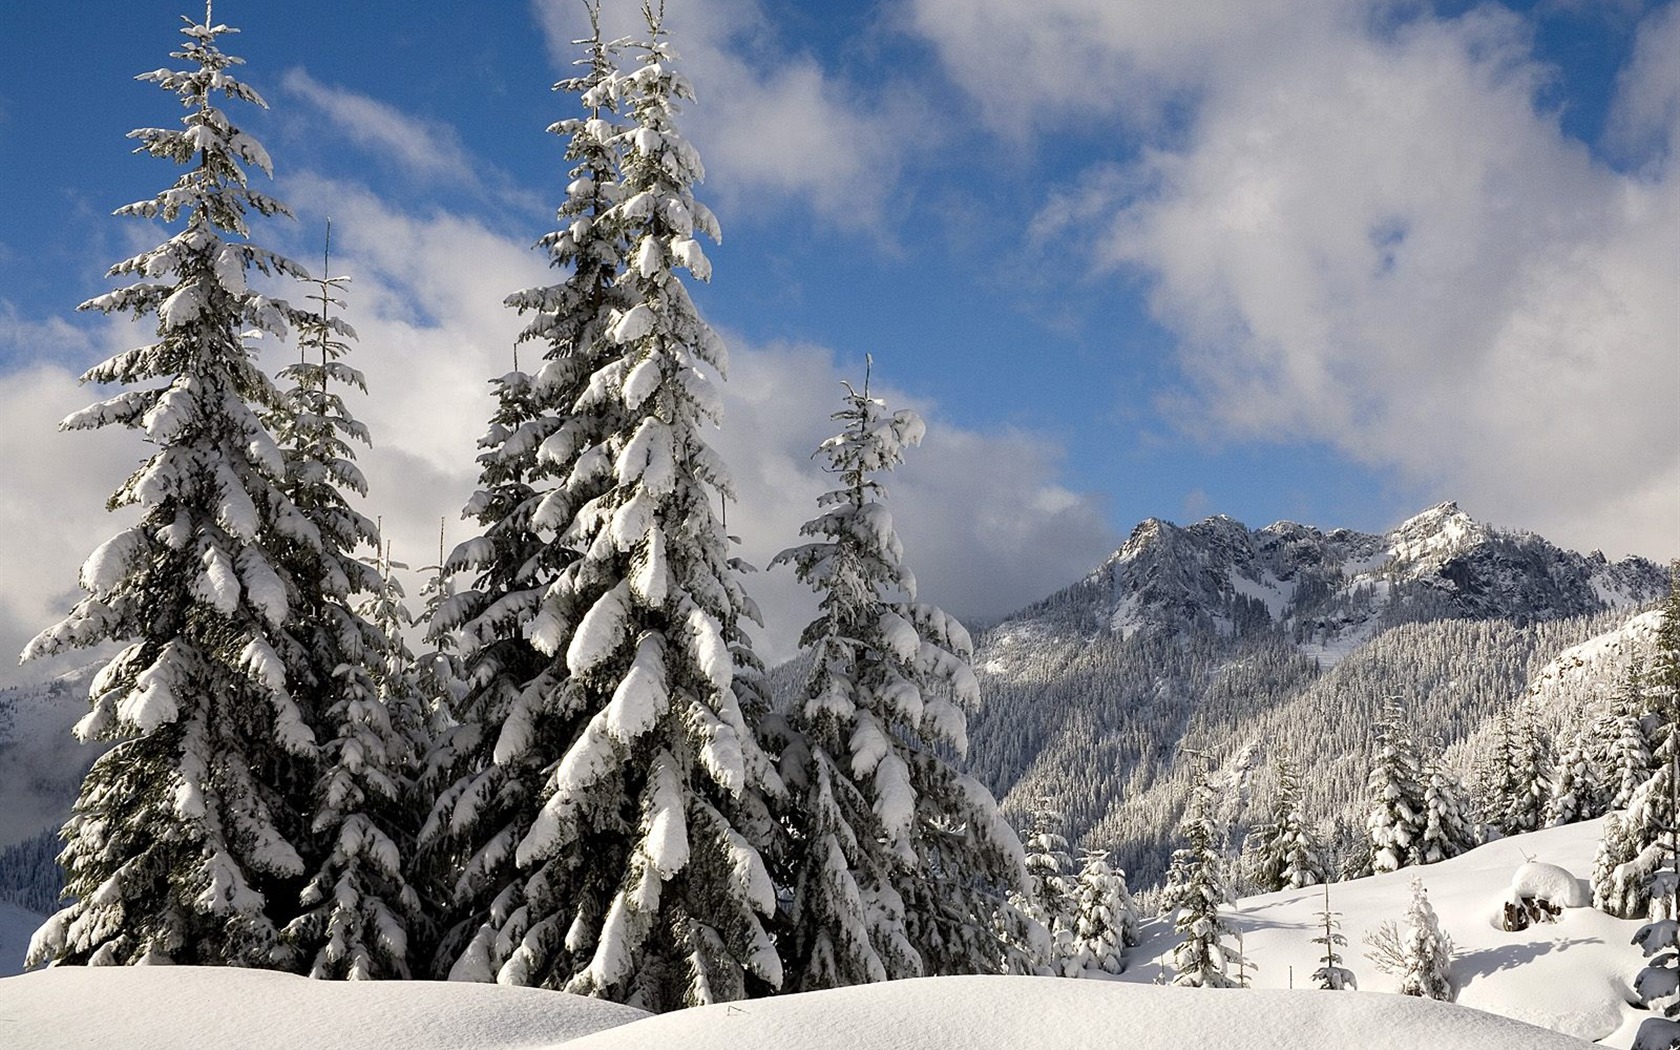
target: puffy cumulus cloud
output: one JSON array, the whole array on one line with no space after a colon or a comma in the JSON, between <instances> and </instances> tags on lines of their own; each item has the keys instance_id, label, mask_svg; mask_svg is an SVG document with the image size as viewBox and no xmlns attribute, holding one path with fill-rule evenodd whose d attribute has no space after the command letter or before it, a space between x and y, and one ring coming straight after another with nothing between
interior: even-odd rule
<instances>
[{"instance_id":1,"label":"puffy cumulus cloud","mask_svg":"<svg viewBox=\"0 0 1680 1050\"><path fill-rule=\"evenodd\" d=\"M1094 497L1069 490L1057 482L1062 449L1044 437L1017 430L976 431L945 420L937 405L901 392L880 378L891 374L891 360L882 360L870 391L894 408L913 408L925 417L929 429L922 446L908 451L904 465L882 479L908 564L916 574L921 597L975 623L996 619L1081 577L1120 542ZM836 431L830 414L840 407L844 381L861 384L862 375L846 373L829 350L808 346L736 347L729 382L724 385L725 424L713 441L731 467L740 499L729 508L729 530L742 538L744 558L762 569L779 550L799 542L798 528L816 514L816 497L833 485L812 456L820 442ZM747 585L765 613L764 650L774 660L793 655L799 632L815 611L814 600L788 567L751 576Z\"/></svg>"},{"instance_id":2,"label":"puffy cumulus cloud","mask_svg":"<svg viewBox=\"0 0 1680 1050\"><path fill-rule=\"evenodd\" d=\"M19 665L20 651L34 635L58 620L82 594L76 583L78 568L93 549L124 527L128 517L103 511L106 500L145 453L125 436L102 432L60 432L58 422L95 399L95 392L78 387L74 373L54 364L34 363L0 377L0 461L7 465L0 479L0 577L0 686L38 680L75 667L85 656ZM67 357L81 351L84 337L75 332L60 349Z\"/></svg>"},{"instance_id":3,"label":"puffy cumulus cloud","mask_svg":"<svg viewBox=\"0 0 1680 1050\"><path fill-rule=\"evenodd\" d=\"M1171 135L1132 164L1094 165L1052 196L1033 233L1041 244L1082 242L1095 266L1148 275L1153 312L1176 334L1190 395L1169 403L1191 429L1209 423L1234 439L1324 440L1369 464L1398 468L1410 482L1448 489L1487 517L1533 528L1570 545L1674 555L1670 523L1680 517L1680 457L1671 410L1679 392L1680 182L1661 164L1628 175L1604 163L1535 104L1549 72L1532 58L1532 25L1492 4L1449 20L1349 3L1267 4L1221 20L1140 5L1048 0L1046 25L1060 27L1074 70L1028 63L1019 103L1068 119L1089 110L1074 72L1105 65L1180 88L1195 100ZM1622 85L1617 120L1666 148L1674 121L1672 64L1673 6L1649 15ZM955 76L988 105L1005 106L976 75L1001 28L942 29L940 48ZM1005 5L978 5L993 20L1017 18ZM1053 37L1030 46L1046 60L1058 50ZM917 0L915 10L939 13L946 0Z\"/></svg>"},{"instance_id":4,"label":"puffy cumulus cloud","mask_svg":"<svg viewBox=\"0 0 1680 1050\"><path fill-rule=\"evenodd\" d=\"M727 211L744 211L767 200L803 203L838 229L884 235L881 225L912 130L927 136L927 122L911 119L918 109L913 95L898 92L875 95L825 69L814 57L781 49L758 0L688 0L668 7L666 20L686 74L697 85L701 98L685 112L683 127L703 156L720 206ZM580 53L573 42L589 35L583 7L574 0L532 0L556 64L567 69ZM603 12L603 34L610 39L646 37L636 4L617 4ZM627 66L638 59L632 51L624 60Z\"/></svg>"},{"instance_id":5,"label":"puffy cumulus cloud","mask_svg":"<svg viewBox=\"0 0 1680 1050\"><path fill-rule=\"evenodd\" d=\"M1669 165L1675 143L1680 140L1680 60L1680 5L1670 3L1654 12L1640 24L1631 61L1619 77L1618 91L1611 113L1609 139L1612 146L1629 160L1644 161L1658 167Z\"/></svg>"}]
</instances>

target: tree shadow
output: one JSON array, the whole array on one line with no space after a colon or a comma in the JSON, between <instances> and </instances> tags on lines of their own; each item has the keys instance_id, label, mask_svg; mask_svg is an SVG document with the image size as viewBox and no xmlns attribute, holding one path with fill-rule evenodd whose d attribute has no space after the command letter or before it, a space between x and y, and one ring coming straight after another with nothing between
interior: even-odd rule
<instances>
[{"instance_id":1,"label":"tree shadow","mask_svg":"<svg viewBox=\"0 0 1680 1050\"><path fill-rule=\"evenodd\" d=\"M1573 938L1575 939L1523 943L1486 948L1455 955L1451 966L1456 983L1474 977L1487 976L1501 971L1513 969L1533 962L1542 956L1575 945L1602 942L1597 938Z\"/></svg>"}]
</instances>

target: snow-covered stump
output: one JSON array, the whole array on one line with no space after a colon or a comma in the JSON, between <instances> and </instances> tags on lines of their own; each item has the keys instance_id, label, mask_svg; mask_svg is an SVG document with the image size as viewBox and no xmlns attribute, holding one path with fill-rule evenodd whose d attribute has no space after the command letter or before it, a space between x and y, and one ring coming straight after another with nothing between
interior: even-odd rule
<instances>
[{"instance_id":1,"label":"snow-covered stump","mask_svg":"<svg viewBox=\"0 0 1680 1050\"><path fill-rule=\"evenodd\" d=\"M1514 875L1502 908L1501 925L1508 932L1520 931L1534 924L1556 922L1565 908L1587 907L1590 903L1589 894L1578 879L1566 869L1547 863L1531 861L1521 866Z\"/></svg>"}]
</instances>

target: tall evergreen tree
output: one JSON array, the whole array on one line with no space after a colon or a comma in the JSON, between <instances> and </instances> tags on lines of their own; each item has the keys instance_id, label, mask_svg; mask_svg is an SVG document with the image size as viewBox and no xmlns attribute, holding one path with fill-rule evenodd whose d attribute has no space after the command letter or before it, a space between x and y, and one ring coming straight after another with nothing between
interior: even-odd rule
<instances>
[{"instance_id":1,"label":"tall evergreen tree","mask_svg":"<svg viewBox=\"0 0 1680 1050\"><path fill-rule=\"evenodd\" d=\"M917 868L912 762L927 740L949 742L948 719L962 717L942 696L924 696L915 663L921 643L900 609L916 589L885 503L885 489L874 475L900 463L906 447L920 442L924 424L910 411L887 413L881 400L869 396L867 375L861 392L848 385L844 408L833 415L845 428L819 450L841 486L818 498L823 512L800 530L816 541L780 553L773 564L789 564L819 596L819 613L800 638L813 663L801 699L789 713L793 742L782 755L781 773L790 790L784 816L792 831L785 881L792 888L778 940L791 970L790 990L824 988L921 974L923 964L906 931L904 902L895 888L895 872Z\"/></svg>"},{"instance_id":2,"label":"tall evergreen tree","mask_svg":"<svg viewBox=\"0 0 1680 1050\"><path fill-rule=\"evenodd\" d=\"M966 723L961 706L977 701L977 683L968 662L973 643L960 623L934 606L920 602L876 474L900 463L906 447L920 442L925 426L913 412L887 412L882 401L869 395L867 378L861 392L848 386L845 406L833 417L845 427L819 450L841 485L818 499L823 512L801 528L813 541L777 555L820 595L818 616L801 636L814 661L801 702L789 713L792 736L781 766L791 789L785 817L793 830L788 880L794 889L784 943L801 988L912 974L996 972L1001 966L1025 967L1019 948L1024 924L1005 898L1023 886L1023 848L984 786L952 768L946 756L967 750Z\"/></svg>"},{"instance_id":3,"label":"tall evergreen tree","mask_svg":"<svg viewBox=\"0 0 1680 1050\"><path fill-rule=\"evenodd\" d=\"M1595 801L1602 793L1601 763L1594 762L1592 725L1588 724L1576 734L1570 748L1558 759L1556 776L1551 786L1542 821L1543 825L1549 827L1561 826L1598 816L1603 810L1596 810Z\"/></svg>"},{"instance_id":4,"label":"tall evergreen tree","mask_svg":"<svg viewBox=\"0 0 1680 1050\"><path fill-rule=\"evenodd\" d=\"M1546 804L1551 792L1548 770L1548 741L1537 723L1535 715L1530 705L1519 702L1516 717L1510 720L1511 742L1506 751L1511 767L1505 780L1509 793L1505 801L1505 813L1501 826L1506 834L1518 834L1537 830L1544 825Z\"/></svg>"},{"instance_id":5,"label":"tall evergreen tree","mask_svg":"<svg viewBox=\"0 0 1680 1050\"><path fill-rule=\"evenodd\" d=\"M117 213L183 225L168 241L113 266L111 276L134 275L138 281L82 304L84 309L155 317L156 341L117 355L87 372L84 381L130 388L67 418L69 429L122 425L140 431L155 450L110 499L110 507L136 507L138 521L93 552L81 571L85 596L65 619L30 642L25 658L114 640L126 645L95 678L79 737L119 741L89 771L64 834L70 904L38 931L29 957L63 963L162 962L286 966L293 960L278 931L293 914L305 874L306 816L294 808L315 780L314 712L291 693L304 642L288 629L303 596L287 571L299 552L321 553L327 544L313 521L286 496L286 460L262 419L285 408L280 392L257 365L245 334L254 330L280 336L306 316L249 286L250 273L303 277L302 268L250 241L246 216L288 214L283 204L247 185L246 164L270 173L269 156L217 106L218 94L262 106L261 96L230 74L239 61L217 47L230 28L210 22L187 19L180 69L163 68L139 77L175 95L187 110L180 129L145 128L132 133L142 151L186 167L170 188Z\"/></svg>"},{"instance_id":6,"label":"tall evergreen tree","mask_svg":"<svg viewBox=\"0 0 1680 1050\"><path fill-rule=\"evenodd\" d=\"M1079 952L1075 944L1077 911L1067 840L1060 831L1062 817L1047 795L1036 800L1025 850L1026 885L1016 902L1025 914L1043 926L1049 937L1048 948L1041 961L1051 973L1073 977L1079 966Z\"/></svg>"},{"instance_id":7,"label":"tall evergreen tree","mask_svg":"<svg viewBox=\"0 0 1680 1050\"><path fill-rule=\"evenodd\" d=\"M1475 782L1476 807L1478 818L1489 838L1510 834L1508 826L1512 799L1516 797L1517 789L1514 773L1516 767L1515 750L1515 731L1509 711L1502 708L1498 711L1495 721L1493 753L1476 769Z\"/></svg>"},{"instance_id":8,"label":"tall evergreen tree","mask_svg":"<svg viewBox=\"0 0 1680 1050\"><path fill-rule=\"evenodd\" d=\"M302 894L303 911L283 931L311 976L361 978L408 977L408 931L419 919L419 898L408 885L404 869L413 850L414 770L426 742L409 679L411 658L400 634L408 619L386 555L379 554L371 564L356 559L355 550L365 543L379 549L378 527L350 506L344 492L366 495L366 483L355 463L351 441L369 442L366 429L350 413L338 389L367 390L362 374L343 360L354 332L334 314L348 279L325 274L312 282L316 309L298 324L302 358L280 374L292 383L275 429L286 459L285 492L319 535L319 543L288 550L285 564L300 591L290 622L302 645L291 673L294 693L307 697L322 747L314 791L297 802L311 816L310 879Z\"/></svg>"},{"instance_id":9,"label":"tall evergreen tree","mask_svg":"<svg viewBox=\"0 0 1680 1050\"><path fill-rule=\"evenodd\" d=\"M1636 918L1643 915L1646 901L1645 893L1631 884L1625 884L1616 878L1623 865L1634 859L1638 852L1634 840L1624 825L1622 813L1612 812L1605 818L1602 836L1595 858L1594 868L1590 879L1594 907L1621 918Z\"/></svg>"},{"instance_id":10,"label":"tall evergreen tree","mask_svg":"<svg viewBox=\"0 0 1680 1050\"><path fill-rule=\"evenodd\" d=\"M1662 1014L1642 1022L1634 1041L1635 1050L1669 1050L1680 1045L1680 945L1680 768L1680 752L1675 751L1674 738L1680 723L1680 561L1671 568L1671 590L1665 606L1649 680L1650 692L1660 718L1665 720L1669 775L1664 780L1669 796L1657 832L1664 859L1647 883L1651 920L1632 938L1648 961L1633 982L1638 1001ZM1636 797L1646 791L1643 785Z\"/></svg>"},{"instance_id":11,"label":"tall evergreen tree","mask_svg":"<svg viewBox=\"0 0 1680 1050\"><path fill-rule=\"evenodd\" d=\"M1474 823L1466 812L1467 807L1461 782L1442 763L1438 757L1432 757L1425 765L1424 776L1426 821L1418 847L1419 863L1430 864L1459 855L1479 845Z\"/></svg>"},{"instance_id":12,"label":"tall evergreen tree","mask_svg":"<svg viewBox=\"0 0 1680 1050\"><path fill-rule=\"evenodd\" d=\"M1107 852L1100 850L1086 850L1074 890L1074 925L1075 973L1082 973L1089 969L1116 974L1124 971L1126 950L1139 944L1139 917L1137 908L1127 888L1124 872L1110 867Z\"/></svg>"},{"instance_id":13,"label":"tall evergreen tree","mask_svg":"<svg viewBox=\"0 0 1680 1050\"><path fill-rule=\"evenodd\" d=\"M1283 757L1276 762L1278 788L1268 820L1249 833L1252 879L1263 892L1311 886L1325 881L1322 858L1305 815L1299 779L1294 765Z\"/></svg>"},{"instance_id":14,"label":"tall evergreen tree","mask_svg":"<svg viewBox=\"0 0 1680 1050\"><path fill-rule=\"evenodd\" d=\"M1184 939L1174 948L1175 986L1227 988L1239 986L1237 979L1228 972L1241 953L1225 943L1236 934L1220 910L1234 905L1224 881L1216 824L1217 799L1208 774L1204 772L1198 777L1179 830L1184 845L1174 851L1161 903L1162 910L1174 912L1174 930Z\"/></svg>"},{"instance_id":15,"label":"tall evergreen tree","mask_svg":"<svg viewBox=\"0 0 1680 1050\"><path fill-rule=\"evenodd\" d=\"M716 508L732 494L724 465L701 434L719 413L710 374L725 368L723 344L697 314L677 270L706 280L710 268L696 236L717 237L716 221L691 191L701 172L698 156L675 127L678 104L693 97L653 7L644 6L650 29L637 70L611 75L610 46L595 40L582 89L586 106L613 99L628 124L618 132L599 114L570 127L581 169L569 190L573 208L602 210L592 223L574 223L551 243L574 267L561 292L514 299L557 314L541 328L551 350L542 374L508 387L503 404L568 392L555 415L493 430L486 473L501 477L508 459L526 447L556 482L544 495L520 498L507 514L514 536L469 546L468 555L529 544L525 561L483 556L480 567L503 572L509 596L483 605L478 632L515 651L505 659L486 654L472 674L479 724L497 737L491 758L508 812L472 862L486 876L511 859L521 874L497 895L455 967L455 975L561 988L658 1009L735 999L782 984L782 964L764 922L777 903L765 856L776 830L765 799L784 789L755 732L766 703L742 621L757 614L741 588ZM592 251L627 263L609 282L607 268L584 267L576 238L587 230ZM471 783L445 800L454 817L483 803ZM539 808L527 828L518 823L529 800L531 771L542 773ZM517 637L494 628L501 618L525 618ZM507 493L479 502L479 515L521 487L510 482Z\"/></svg>"},{"instance_id":16,"label":"tall evergreen tree","mask_svg":"<svg viewBox=\"0 0 1680 1050\"><path fill-rule=\"evenodd\" d=\"M1627 808L1639 786L1645 782L1654 770L1651 741L1645 722L1647 704L1644 692L1645 669L1642 661L1636 656L1629 661L1627 672L1612 700L1612 716L1614 723L1610 779L1613 785L1610 807L1617 810Z\"/></svg>"},{"instance_id":17,"label":"tall evergreen tree","mask_svg":"<svg viewBox=\"0 0 1680 1050\"><path fill-rule=\"evenodd\" d=\"M530 318L519 340L544 345L541 363L534 374L515 369L493 382L498 406L480 446L481 487L466 507L484 533L458 547L438 571L439 591L429 617L429 634L440 655L458 638L460 693L428 763L427 778L439 791L421 836L421 863L433 892L451 900L433 971L464 979L564 986L580 965L563 942L580 892L574 880L594 881L588 896L597 903L620 875L602 868L570 870L565 861L522 875L515 864L516 847L533 826L553 763L573 745L593 711L568 669L567 647L587 608L577 590L591 536L579 526L597 522L616 486L612 468L630 418L616 393L625 373L624 350L607 331L632 305L629 290L620 286L628 253L618 163L625 131L616 114L618 44L600 39L597 9L590 7L594 34L585 41L580 73L555 85L578 100L583 112L548 129L566 137L570 177L555 229L538 242L564 277L558 284L519 291L506 301ZM477 571L474 586L445 596L443 582L462 570ZM625 823L600 832L616 839L631 834ZM454 694L451 682L433 683Z\"/></svg>"},{"instance_id":18,"label":"tall evergreen tree","mask_svg":"<svg viewBox=\"0 0 1680 1050\"><path fill-rule=\"evenodd\" d=\"M1669 852L1665 836L1680 816L1674 809L1680 778L1680 562L1675 565L1651 662L1642 684L1647 712L1646 720L1653 770L1634 792L1620 822L1621 841L1612 842L1608 835L1601 849L1601 862L1611 850L1618 850L1628 858L1614 868L1600 906L1614 914L1629 918L1649 914L1654 904L1650 889Z\"/></svg>"},{"instance_id":19,"label":"tall evergreen tree","mask_svg":"<svg viewBox=\"0 0 1680 1050\"><path fill-rule=\"evenodd\" d=\"M1377 726L1377 744L1369 781L1370 807L1366 827L1371 840L1373 870L1379 874L1420 862L1421 843L1427 823L1427 807L1419 774L1419 761L1415 745L1406 730L1398 698L1390 697L1385 700L1383 715Z\"/></svg>"}]
</instances>

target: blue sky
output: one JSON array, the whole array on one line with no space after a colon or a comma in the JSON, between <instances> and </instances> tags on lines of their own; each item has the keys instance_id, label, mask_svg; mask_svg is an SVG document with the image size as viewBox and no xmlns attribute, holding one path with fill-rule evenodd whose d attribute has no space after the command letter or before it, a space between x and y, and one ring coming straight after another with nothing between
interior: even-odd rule
<instances>
[{"instance_id":1,"label":"blue sky","mask_svg":"<svg viewBox=\"0 0 1680 1050\"><path fill-rule=\"evenodd\" d=\"M700 97L685 125L710 169L703 190L725 229L712 283L695 297L735 350L722 447L743 489L733 520L761 564L806 516L818 484L808 460L840 388L873 352L878 382L929 417L931 436L894 486L901 529L927 596L971 617L996 616L1064 584L1101 559L1139 519L1226 513L1256 526L1281 518L1376 530L1441 499L1580 548L1674 556L1680 508L1680 184L1670 157L1680 119L1680 15L1674 2L1555 0L1505 5L1375 0L1038 0L888 0L815 4L778 0L668 0L669 23ZM486 410L484 379L508 367L518 319L498 305L508 291L547 279L529 244L546 231L565 179L560 141L542 129L572 110L551 88L583 23L574 0L484 4L219 0L216 17L244 31L226 43L272 108L231 113L266 143L298 221L259 228L256 239L312 261L329 214L374 395L361 412L375 430L371 503L416 562L443 514L454 538ZM131 77L166 63L179 38L178 5L102 0L68 17L46 4L11 4L0 47L0 367L0 454L10 463L0 524L30 537L0 568L14 587L0 603L0 644L62 605L80 557L112 530L102 497L144 450L123 435L54 435L51 422L86 399L72 375L134 336L73 307L104 288L104 268L157 234L109 212L174 177L162 162L130 155L127 130L178 119L171 98ZM791 581L762 577L761 599L776 620L794 619ZM632 28L635 4L605 0L609 29Z\"/></svg>"}]
</instances>

